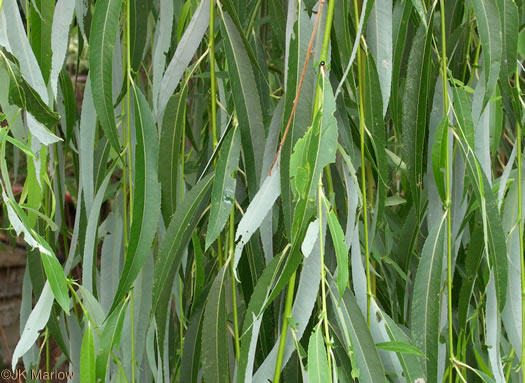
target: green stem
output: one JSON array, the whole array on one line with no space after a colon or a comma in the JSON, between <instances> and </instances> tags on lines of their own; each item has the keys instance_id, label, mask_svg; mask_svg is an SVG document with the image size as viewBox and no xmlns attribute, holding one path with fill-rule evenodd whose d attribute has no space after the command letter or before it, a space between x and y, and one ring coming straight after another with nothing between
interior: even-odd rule
<instances>
[{"instance_id":1,"label":"green stem","mask_svg":"<svg viewBox=\"0 0 525 383\"><path fill-rule=\"evenodd\" d=\"M525 382L525 260L523 255L524 251L524 237L522 221L522 147L521 143L522 139L521 124L521 115L517 119L517 150L518 172L518 224L519 232L520 252L519 250L520 258L521 288L522 339L521 360L522 381ZM519 72L519 67L517 67L515 74L515 83L518 91L518 95L521 95Z\"/></svg>"},{"instance_id":2,"label":"green stem","mask_svg":"<svg viewBox=\"0 0 525 383\"><path fill-rule=\"evenodd\" d=\"M215 61L215 39L214 24L215 12L214 7L215 1L211 0L210 3L209 35L209 52L210 66L211 88L211 99L210 103L211 109L212 137L213 135L213 149L217 146L218 141L217 134L216 109L216 84Z\"/></svg>"},{"instance_id":3,"label":"green stem","mask_svg":"<svg viewBox=\"0 0 525 383\"><path fill-rule=\"evenodd\" d=\"M129 216L130 228L133 217L133 198L132 175L131 134L131 102L130 98L131 78L131 42L130 29L131 25L130 18L130 0L126 0L126 5L126 86L126 124L125 135L127 151L127 155L129 192ZM130 292L130 318L131 352L131 366L132 378L131 382L135 383L135 359L134 330L134 298L133 289ZM125 243L125 250L127 247L127 240ZM124 190L127 189L124 182ZM124 198L124 206L126 205L126 201ZM124 221L124 226L126 226L126 221Z\"/></svg>"},{"instance_id":4,"label":"green stem","mask_svg":"<svg viewBox=\"0 0 525 383\"><path fill-rule=\"evenodd\" d=\"M288 319L291 315L295 284L296 274L294 271L289 281L286 300L285 305L285 309L283 321L282 326L281 335L275 369L274 374L273 383L279 383L284 353L284 348L286 341L288 326Z\"/></svg>"},{"instance_id":5,"label":"green stem","mask_svg":"<svg viewBox=\"0 0 525 383\"><path fill-rule=\"evenodd\" d=\"M361 167L362 188L363 210L364 236L365 257L366 265L367 293L367 323L370 328L370 307L372 294L371 285L370 268L369 241L367 207L366 176L365 157L365 128L364 95L364 89L363 68L361 56L361 49L360 46L357 50L358 78L359 98L359 113L360 135ZM358 28L359 16L358 1L354 0L354 12L356 23L356 29Z\"/></svg>"},{"instance_id":6,"label":"green stem","mask_svg":"<svg viewBox=\"0 0 525 383\"><path fill-rule=\"evenodd\" d=\"M229 250L230 266L232 285L232 301L233 309L234 331L234 340L236 360L238 361L240 356L240 339L239 332L238 313L237 304L236 283L236 279L234 273L234 264L233 260L234 252L234 244L235 246L234 237L235 232L234 229L234 225L235 209L232 207L230 214L229 241Z\"/></svg>"},{"instance_id":7,"label":"green stem","mask_svg":"<svg viewBox=\"0 0 525 383\"><path fill-rule=\"evenodd\" d=\"M447 66L446 36L445 21L445 7L444 0L440 0L441 25L442 55L441 61L442 67L443 93L443 97L444 113L446 121L446 132L444 142L446 149L446 196L445 205L447 217L447 292L448 303L447 307L448 315L448 342L450 367L449 382L453 383L453 373L454 367L453 363L454 357L453 329L452 312L452 229L451 194L451 179L449 147L449 136L448 132L449 126L448 122L449 106L448 89Z\"/></svg>"},{"instance_id":8,"label":"green stem","mask_svg":"<svg viewBox=\"0 0 525 383\"><path fill-rule=\"evenodd\" d=\"M322 204L323 192L321 179L318 185L318 208L319 230L319 244L320 252L321 274L321 290L322 308L322 312L321 317L323 322L324 328L324 332L325 342L327 346L327 352L329 368L330 380L332 382L331 373L331 343L329 330L327 306L326 301L326 272L324 258L325 251L324 250L323 223Z\"/></svg>"}]
</instances>

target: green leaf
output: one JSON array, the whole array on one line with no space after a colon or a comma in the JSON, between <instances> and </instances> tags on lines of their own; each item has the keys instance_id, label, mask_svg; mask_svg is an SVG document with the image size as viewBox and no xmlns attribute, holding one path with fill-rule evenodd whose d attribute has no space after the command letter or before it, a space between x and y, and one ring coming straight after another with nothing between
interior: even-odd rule
<instances>
[{"instance_id":1,"label":"green leaf","mask_svg":"<svg viewBox=\"0 0 525 383\"><path fill-rule=\"evenodd\" d=\"M117 130L113 105L112 91L113 54L119 23L119 19L122 0L98 0L95 5L91 29L89 52L90 76L92 84L93 99L98 118L105 134L110 141L111 145L117 153L120 153L120 145Z\"/></svg>"},{"instance_id":2,"label":"green leaf","mask_svg":"<svg viewBox=\"0 0 525 383\"><path fill-rule=\"evenodd\" d=\"M19 358L28 352L38 339L39 331L45 327L49 319L54 300L52 290L51 292L50 283L46 282L37 303L31 312L26 322L22 333L13 353L12 360L12 369L14 370L18 362Z\"/></svg>"},{"instance_id":3,"label":"green leaf","mask_svg":"<svg viewBox=\"0 0 525 383\"><path fill-rule=\"evenodd\" d=\"M67 51L69 39L69 31L73 18L74 9L75 5L73 1L69 0L59 0L56 5L53 17L53 22L51 32L51 48L52 52L50 76L49 82L56 99L58 96L57 87L59 76L62 70Z\"/></svg>"},{"instance_id":4,"label":"green leaf","mask_svg":"<svg viewBox=\"0 0 525 383\"><path fill-rule=\"evenodd\" d=\"M147 28L149 24L145 21L148 19L150 10L152 4L152 0L130 0L130 44L131 66L134 71L138 71L142 62L146 45L148 34Z\"/></svg>"},{"instance_id":5,"label":"green leaf","mask_svg":"<svg viewBox=\"0 0 525 383\"><path fill-rule=\"evenodd\" d=\"M293 218L294 202L292 185L290 181L290 162L293 149L298 139L304 136L312 121L313 98L301 96L298 101L295 113L290 124L288 136L281 151L279 165L282 205L284 220L284 227L288 236L291 237L291 229ZM284 98L284 109L281 134L283 134L290 117L303 69L310 37L313 27L303 7L299 6L297 14L297 19L293 27L293 31L290 35L288 60L285 64L286 76L286 84ZM314 90L315 80L312 60L310 60L305 73L301 90L302 95L312 94Z\"/></svg>"},{"instance_id":6,"label":"green leaf","mask_svg":"<svg viewBox=\"0 0 525 383\"><path fill-rule=\"evenodd\" d=\"M239 131L236 127L226 134L227 135L223 143L220 155L216 165L215 176L212 192L211 207L206 238L205 251L217 239L228 219L230 212L233 207L235 196L236 179L234 173L237 169L239 160L240 150L240 138Z\"/></svg>"},{"instance_id":7,"label":"green leaf","mask_svg":"<svg viewBox=\"0 0 525 383\"><path fill-rule=\"evenodd\" d=\"M96 361L96 382L106 382L106 375L110 358L113 348L119 346L127 307L127 302L121 302L111 314L109 314L104 324L99 340L98 351Z\"/></svg>"},{"instance_id":8,"label":"green leaf","mask_svg":"<svg viewBox=\"0 0 525 383\"><path fill-rule=\"evenodd\" d=\"M399 352L397 355L404 372L407 380L411 382L415 382L419 379L424 379L424 373L422 367L423 361L412 353ZM383 312L379 310L379 314L384 321L385 319L385 328L392 342L397 342L409 345L419 352L415 354L421 353L421 351L413 346L411 340L405 332L399 328L397 324L387 315Z\"/></svg>"},{"instance_id":9,"label":"green leaf","mask_svg":"<svg viewBox=\"0 0 525 383\"><path fill-rule=\"evenodd\" d=\"M198 374L200 369L201 353L201 348L202 330L204 314L204 308L208 294L206 292L199 296L192 312L184 338L184 345L181 363L181 381L191 383L198 383Z\"/></svg>"},{"instance_id":10,"label":"green leaf","mask_svg":"<svg viewBox=\"0 0 525 383\"><path fill-rule=\"evenodd\" d=\"M160 119L163 115L168 101L174 92L178 85L182 76L195 54L202 41L204 35L209 26L209 20L210 0L202 0L199 5L185 31L165 72L160 85L157 106L157 118Z\"/></svg>"},{"instance_id":11,"label":"green leaf","mask_svg":"<svg viewBox=\"0 0 525 383\"><path fill-rule=\"evenodd\" d=\"M402 130L402 139L407 169L407 175L410 186L410 191L415 203L417 215L419 215L423 177L423 164L425 144L425 135L427 119L428 101L430 97L430 81L432 76L431 47L432 34L421 23L415 36L409 58L403 102Z\"/></svg>"},{"instance_id":12,"label":"green leaf","mask_svg":"<svg viewBox=\"0 0 525 383\"><path fill-rule=\"evenodd\" d=\"M485 79L485 85L486 91L484 96L482 110L483 110L491 97L493 96L500 71L502 56L502 34L497 5L495 0L473 0L472 3L476 17L480 40L483 52L483 60Z\"/></svg>"},{"instance_id":13,"label":"green leaf","mask_svg":"<svg viewBox=\"0 0 525 383\"><path fill-rule=\"evenodd\" d=\"M265 136L260 99L257 89L251 63L245 49L239 32L228 14L223 14L222 32L225 38L225 51L236 113L239 121L244 159L249 193L252 197L256 194L261 174Z\"/></svg>"},{"instance_id":14,"label":"green leaf","mask_svg":"<svg viewBox=\"0 0 525 383\"><path fill-rule=\"evenodd\" d=\"M399 84L401 84L402 67L405 50L409 49L407 42L408 23L412 10L412 2L409 0L396 2L394 6L393 19L393 36L394 42L393 59L392 82L393 86L391 88L392 93L391 98L391 112L395 127L401 127L402 115L401 92Z\"/></svg>"},{"instance_id":15,"label":"green leaf","mask_svg":"<svg viewBox=\"0 0 525 383\"><path fill-rule=\"evenodd\" d=\"M51 67L52 54L51 45L51 36L54 10L56 2L47 0L32 0L32 4L29 15L31 22L31 33L29 34L31 46L41 70L45 82L48 83Z\"/></svg>"},{"instance_id":16,"label":"green leaf","mask_svg":"<svg viewBox=\"0 0 525 383\"><path fill-rule=\"evenodd\" d=\"M159 177L162 187L162 213L165 224L169 224L171 217L176 210L177 205L180 200L181 188L179 177L183 177L179 173L181 153L183 147L182 138L185 125L186 105L188 88L185 84L181 92L171 97L167 105L166 111L163 118L160 143L160 158L162 158L158 165Z\"/></svg>"},{"instance_id":17,"label":"green leaf","mask_svg":"<svg viewBox=\"0 0 525 383\"><path fill-rule=\"evenodd\" d=\"M10 77L9 86L9 102L27 111L33 115L37 121L49 127L54 126L60 120L60 116L49 108L34 89L29 84L24 78L16 65L15 65L2 54L4 65ZM46 130L49 136L54 138L54 142L59 139L56 136L48 130Z\"/></svg>"},{"instance_id":18,"label":"green leaf","mask_svg":"<svg viewBox=\"0 0 525 383\"><path fill-rule=\"evenodd\" d=\"M214 176L210 175L204 178L200 181L189 191L173 216L162 241L155 266L153 285L152 302L152 311L156 313L157 321L159 329L159 339L164 339L164 324L166 319L167 309L170 299L174 279L182 260L183 253L191 237L191 235L209 201L210 190Z\"/></svg>"},{"instance_id":19,"label":"green leaf","mask_svg":"<svg viewBox=\"0 0 525 383\"><path fill-rule=\"evenodd\" d=\"M435 181L440 197L443 202L446 200L445 187L446 158L448 151L445 144L446 140L446 136L448 133L447 118L443 118L436 128L436 132L434 144L432 148L432 168Z\"/></svg>"},{"instance_id":20,"label":"green leaf","mask_svg":"<svg viewBox=\"0 0 525 383\"><path fill-rule=\"evenodd\" d=\"M330 282L329 289L331 298L332 306L336 316L340 331L344 334L344 338L350 341L353 353L352 357L356 364L352 369L358 369L359 373L359 382L368 383L385 382L385 376L384 368L377 352L372 336L355 298L351 291L347 289L342 299L338 295L333 282Z\"/></svg>"},{"instance_id":21,"label":"green leaf","mask_svg":"<svg viewBox=\"0 0 525 383\"><path fill-rule=\"evenodd\" d=\"M372 10L369 17L367 28L367 42L371 53L377 66L377 74L379 78L380 89L382 97L382 112L381 116L385 116L388 107L391 90L393 50L392 33L392 0L375 0ZM366 82L373 86L367 86L367 90L374 86L368 81ZM377 91L377 88L373 88L373 91ZM365 104L368 106L368 102Z\"/></svg>"},{"instance_id":22,"label":"green leaf","mask_svg":"<svg viewBox=\"0 0 525 383\"><path fill-rule=\"evenodd\" d=\"M226 272L230 264L226 263L216 277L211 288L204 313L202 341L201 347L202 357L203 374L205 381L211 382L224 383L228 382L228 360L229 356L228 347L228 339L226 313Z\"/></svg>"},{"instance_id":23,"label":"green leaf","mask_svg":"<svg viewBox=\"0 0 525 383\"><path fill-rule=\"evenodd\" d=\"M69 297L67 283L64 271L58 260L55 255L49 255L41 253L41 257L47 279L49 282L54 295L56 300L64 311L65 313L69 315Z\"/></svg>"},{"instance_id":24,"label":"green leaf","mask_svg":"<svg viewBox=\"0 0 525 383\"><path fill-rule=\"evenodd\" d=\"M155 123L147 102L138 87L133 86L135 113L136 146L134 167L135 171L135 182L133 212L133 218L130 231L130 237L124 267L114 300L112 310L122 300L129 290L147 258L150 254L153 240L157 232L157 227L160 215L161 195L161 190L157 174L159 155L158 135Z\"/></svg>"},{"instance_id":25,"label":"green leaf","mask_svg":"<svg viewBox=\"0 0 525 383\"><path fill-rule=\"evenodd\" d=\"M414 345L426 355L425 366L427 381L437 381L438 367L438 354L440 307L439 300L441 289L441 282L443 267L445 230L446 228L445 222L446 215L444 215L439 222L434 223L430 232L425 242L416 274L411 313L411 328Z\"/></svg>"},{"instance_id":26,"label":"green leaf","mask_svg":"<svg viewBox=\"0 0 525 383\"><path fill-rule=\"evenodd\" d=\"M321 326L318 325L309 339L308 352L308 371L309 381L313 383L324 383L330 381L330 373L327 356L322 333Z\"/></svg>"},{"instance_id":27,"label":"green leaf","mask_svg":"<svg viewBox=\"0 0 525 383\"><path fill-rule=\"evenodd\" d=\"M500 25L503 26L502 31L502 59L501 72L502 80L506 81L515 74L516 68L516 64L518 57L519 16L519 10L516 4L511 0L498 0L498 7L500 19Z\"/></svg>"},{"instance_id":28,"label":"green leaf","mask_svg":"<svg viewBox=\"0 0 525 383\"><path fill-rule=\"evenodd\" d=\"M88 322L87 328L84 334L81 347L80 356L80 383L95 383L96 381L95 373L96 369L95 358L95 351L92 328L90 323Z\"/></svg>"},{"instance_id":29,"label":"green leaf","mask_svg":"<svg viewBox=\"0 0 525 383\"><path fill-rule=\"evenodd\" d=\"M376 346L379 349L392 352L409 354L413 355L417 355L422 357L426 357L422 352L415 347L408 343L395 341L391 341L387 342L377 343Z\"/></svg>"},{"instance_id":30,"label":"green leaf","mask_svg":"<svg viewBox=\"0 0 525 383\"><path fill-rule=\"evenodd\" d=\"M337 284L339 295L343 296L346 287L348 283L349 274L348 267L348 254L347 247L344 240L344 234L334 210L330 210L330 205L327 199L323 195L323 201L328 212L327 216L327 220L336 254L337 262Z\"/></svg>"},{"instance_id":31,"label":"green leaf","mask_svg":"<svg viewBox=\"0 0 525 383\"><path fill-rule=\"evenodd\" d=\"M375 166L378 174L376 183L377 191L377 210L375 214L374 224L376 227L383 218L385 204L388 175L387 161L385 149L386 143L385 125L383 120L384 106L382 109L382 101L380 89L380 78L373 59L371 55L366 56L365 80L366 84L365 95L365 116L366 126L372 136L370 141L372 145L375 155ZM391 66L391 63L387 65Z\"/></svg>"}]
</instances>

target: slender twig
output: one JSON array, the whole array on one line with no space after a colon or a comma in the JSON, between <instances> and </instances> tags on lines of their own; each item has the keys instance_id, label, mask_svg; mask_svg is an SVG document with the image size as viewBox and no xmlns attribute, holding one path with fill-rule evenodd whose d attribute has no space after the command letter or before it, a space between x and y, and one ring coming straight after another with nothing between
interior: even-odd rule
<instances>
[{"instance_id":1,"label":"slender twig","mask_svg":"<svg viewBox=\"0 0 525 383\"><path fill-rule=\"evenodd\" d=\"M447 293L448 303L447 307L448 315L448 342L450 369L449 382L453 383L453 367L454 353L453 332L452 309L452 222L451 199L451 180L449 142L449 125L448 121L449 107L448 89L447 64L445 10L444 0L440 0L441 26L441 34L442 50L441 55L443 90L443 100L445 124L445 135L444 144L446 148L446 162L445 166L446 178L446 190L445 205L447 217Z\"/></svg>"},{"instance_id":2,"label":"slender twig","mask_svg":"<svg viewBox=\"0 0 525 383\"><path fill-rule=\"evenodd\" d=\"M313 29L308 47L307 49L306 56L301 75L295 98L293 102L293 106L282 138L280 143L279 148L270 166L269 175L271 175L274 166L280 155L282 149L284 145L286 139L298 104L299 98L303 83L306 71L312 51L316 32L322 12L325 0L321 0Z\"/></svg>"},{"instance_id":3,"label":"slender twig","mask_svg":"<svg viewBox=\"0 0 525 383\"><path fill-rule=\"evenodd\" d=\"M279 383L284 353L284 347L286 343L287 334L288 328L288 320L291 316L292 306L294 293L296 274L294 271L289 281L286 299L285 306L284 316L282 325L281 334L278 352L274 374L273 383Z\"/></svg>"},{"instance_id":4,"label":"slender twig","mask_svg":"<svg viewBox=\"0 0 525 383\"><path fill-rule=\"evenodd\" d=\"M12 360L12 354L11 356L10 350L6 336L0 321L0 336L1 336L4 343L5 349L9 360Z\"/></svg>"},{"instance_id":5,"label":"slender twig","mask_svg":"<svg viewBox=\"0 0 525 383\"><path fill-rule=\"evenodd\" d=\"M519 230L519 241L520 245L519 249L520 261L521 285L521 293L522 337L521 362L522 381L525 382L525 262L523 254L524 254L524 237L522 221L522 148L521 115L516 119L517 135L517 150L518 172L518 217L517 221ZM515 76L515 85L519 95L521 95L519 72L519 66L517 65Z\"/></svg>"}]
</instances>

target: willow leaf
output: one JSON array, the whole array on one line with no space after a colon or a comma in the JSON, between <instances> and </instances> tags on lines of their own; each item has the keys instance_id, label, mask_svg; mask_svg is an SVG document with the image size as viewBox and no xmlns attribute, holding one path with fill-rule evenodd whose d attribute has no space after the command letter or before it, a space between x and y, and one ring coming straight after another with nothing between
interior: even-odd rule
<instances>
[{"instance_id":1,"label":"willow leaf","mask_svg":"<svg viewBox=\"0 0 525 383\"><path fill-rule=\"evenodd\" d=\"M75 4L70 0L59 0L56 5L53 17L53 22L51 32L51 48L52 52L50 78L49 82L56 98L58 96L57 89L58 79L63 66L67 51L69 39L69 31L73 16Z\"/></svg>"},{"instance_id":2,"label":"willow leaf","mask_svg":"<svg viewBox=\"0 0 525 383\"><path fill-rule=\"evenodd\" d=\"M54 301L53 294L51 290L49 282L46 282L39 298L36 304L28 318L25 325L13 354L12 361L12 369L14 370L20 357L24 355L38 339L39 331L43 329L48 321Z\"/></svg>"},{"instance_id":3,"label":"willow leaf","mask_svg":"<svg viewBox=\"0 0 525 383\"><path fill-rule=\"evenodd\" d=\"M330 206L328 200L323 195L323 201L328 212L327 217L328 224L332 238L336 254L337 262L337 284L339 295L342 296L347 285L349 276L348 265L348 253L344 238L344 234L340 224L334 211L335 210L329 210Z\"/></svg>"},{"instance_id":4,"label":"willow leaf","mask_svg":"<svg viewBox=\"0 0 525 383\"><path fill-rule=\"evenodd\" d=\"M127 307L127 302L121 302L112 313L108 315L100 334L97 357L96 360L96 381L99 382L107 381L106 376L107 371L111 354L114 347L119 345Z\"/></svg>"},{"instance_id":5,"label":"willow leaf","mask_svg":"<svg viewBox=\"0 0 525 383\"><path fill-rule=\"evenodd\" d=\"M380 359L371 334L366 322L354 296L348 288L341 299L336 290L335 284L331 281L329 288L332 306L337 317L337 321L340 330L351 343L353 351L353 356L356 366L359 371L359 382L368 383L385 382L385 375L384 368Z\"/></svg>"},{"instance_id":6,"label":"willow leaf","mask_svg":"<svg viewBox=\"0 0 525 383\"><path fill-rule=\"evenodd\" d=\"M426 355L425 366L427 381L437 381L438 367L438 351L440 307L439 301L440 297L444 248L445 228L445 215L438 224L434 224L425 242L416 274L411 314L412 321L411 324L412 336L414 341L414 345Z\"/></svg>"},{"instance_id":7,"label":"willow leaf","mask_svg":"<svg viewBox=\"0 0 525 383\"><path fill-rule=\"evenodd\" d=\"M152 304L152 311L156 313L160 339L164 339L164 325L172 289L174 279L182 260L183 253L191 237L191 235L209 201L210 190L213 179L213 175L208 175L200 181L186 194L184 199L173 216L162 241L157 259L156 260L153 283Z\"/></svg>"},{"instance_id":8,"label":"willow leaf","mask_svg":"<svg viewBox=\"0 0 525 383\"><path fill-rule=\"evenodd\" d=\"M253 197L258 189L264 151L265 134L260 100L251 63L245 49L239 32L228 14L223 14L223 34L225 38L225 49L228 66L228 72L230 77L234 103L241 130L241 137L249 194Z\"/></svg>"},{"instance_id":9,"label":"willow leaf","mask_svg":"<svg viewBox=\"0 0 525 383\"><path fill-rule=\"evenodd\" d=\"M14 105L18 106L32 114L37 121L49 127L55 126L60 119L59 114L51 110L42 99L38 93L34 90L22 75L18 67L4 56L3 57L3 62L10 78L9 85L9 102ZM47 134L52 138L55 138L51 142L59 140L51 131L46 129Z\"/></svg>"},{"instance_id":10,"label":"willow leaf","mask_svg":"<svg viewBox=\"0 0 525 383\"><path fill-rule=\"evenodd\" d=\"M96 371L95 356L95 351L93 335L91 324L88 322L87 328L84 335L82 342L80 357L80 383L91 383L96 382L95 371Z\"/></svg>"},{"instance_id":11,"label":"willow leaf","mask_svg":"<svg viewBox=\"0 0 525 383\"><path fill-rule=\"evenodd\" d=\"M157 118L159 122L164 112L169 99L177 87L181 78L189 64L201 42L205 33L208 28L209 22L210 0L202 0L193 15L191 20L178 44L172 59L169 64L163 77L160 87L157 104Z\"/></svg>"},{"instance_id":12,"label":"willow leaf","mask_svg":"<svg viewBox=\"0 0 525 383\"><path fill-rule=\"evenodd\" d=\"M428 112L427 114L428 101L430 98L430 82L432 66L430 57L432 35L422 23L418 29L412 46L409 58L403 102L402 131L405 159L407 166L407 174L410 186L410 191L415 203L417 212L419 212L420 207L422 183L423 179L423 156L425 145L425 135Z\"/></svg>"},{"instance_id":13,"label":"willow leaf","mask_svg":"<svg viewBox=\"0 0 525 383\"><path fill-rule=\"evenodd\" d=\"M367 41L372 55L377 66L377 70L382 98L382 117L386 114L388 107L391 90L393 52L392 29L392 0L375 0L372 10L369 17L367 28Z\"/></svg>"},{"instance_id":14,"label":"willow leaf","mask_svg":"<svg viewBox=\"0 0 525 383\"><path fill-rule=\"evenodd\" d=\"M131 66L134 71L138 71L140 67L144 54L144 50L146 46L148 34L148 25L147 21L152 3L152 0L130 0L130 44Z\"/></svg>"},{"instance_id":15,"label":"willow leaf","mask_svg":"<svg viewBox=\"0 0 525 383\"><path fill-rule=\"evenodd\" d=\"M133 220L131 225L129 242L124 267L113 304L113 309L128 292L150 252L152 243L157 231L157 226L160 215L161 191L157 173L159 157L158 140L158 135L155 123L147 102L139 89L134 85L133 90L135 110L135 118L136 146L134 167L135 171L135 183L133 213Z\"/></svg>"},{"instance_id":16,"label":"willow leaf","mask_svg":"<svg viewBox=\"0 0 525 383\"><path fill-rule=\"evenodd\" d=\"M120 147L116 124L112 98L113 54L119 23L119 18L122 0L100 0L96 2L91 27L90 47L89 52L90 75L92 84L93 99L98 118L105 134L109 139L112 146L118 154L120 151Z\"/></svg>"},{"instance_id":17,"label":"willow leaf","mask_svg":"<svg viewBox=\"0 0 525 383\"><path fill-rule=\"evenodd\" d=\"M365 91L365 117L366 125L372 136L371 142L375 155L375 162L377 173L377 210L375 214L374 224L376 227L383 216L386 198L386 192L388 175L387 160L385 149L386 145L386 141L385 126L382 111L382 102L380 86L385 80L380 78L378 74L378 69L371 55L368 55L366 59L365 80L367 85Z\"/></svg>"},{"instance_id":18,"label":"willow leaf","mask_svg":"<svg viewBox=\"0 0 525 383\"><path fill-rule=\"evenodd\" d=\"M472 4L476 16L479 35L483 52L483 62L485 78L485 87L486 91L484 96L482 110L484 109L490 99L494 94L500 71L502 55L502 45L501 28L496 0L473 0Z\"/></svg>"},{"instance_id":19,"label":"willow leaf","mask_svg":"<svg viewBox=\"0 0 525 383\"><path fill-rule=\"evenodd\" d=\"M230 130L223 143L215 172L216 173L212 192L211 208L206 237L205 251L216 240L227 221L234 202L235 196L236 179L234 173L237 169L240 152L240 138L238 130L236 126L234 129Z\"/></svg>"},{"instance_id":20,"label":"willow leaf","mask_svg":"<svg viewBox=\"0 0 525 383\"><path fill-rule=\"evenodd\" d=\"M226 272L229 268L227 263L218 274L215 279L211 288L206 305L203 322L203 329L201 350L202 354L203 375L205 380L210 382L225 383L229 381L228 376L228 357L229 359L228 346L226 309Z\"/></svg>"},{"instance_id":21,"label":"willow leaf","mask_svg":"<svg viewBox=\"0 0 525 383\"><path fill-rule=\"evenodd\" d=\"M309 381L313 383L321 383L330 381L330 369L329 369L327 356L321 326L317 326L310 338L308 348L308 371Z\"/></svg>"},{"instance_id":22,"label":"willow leaf","mask_svg":"<svg viewBox=\"0 0 525 383\"><path fill-rule=\"evenodd\" d=\"M287 234L290 238L294 207L292 187L290 180L290 162L293 149L298 139L304 136L312 120L313 98L312 96L315 82L312 60L310 60L304 77L299 100L289 128L289 135L282 148L279 161L281 182L281 198L283 207L284 225ZM300 6L296 21L293 27L293 33L290 33L288 61L286 63L286 70L285 75L286 85L284 97L284 109L282 127L282 135L290 117L305 61L309 40L313 26L302 6Z\"/></svg>"},{"instance_id":23,"label":"willow leaf","mask_svg":"<svg viewBox=\"0 0 525 383\"><path fill-rule=\"evenodd\" d=\"M186 104L188 88L185 86L181 92L171 97L168 102L166 111L163 118L160 145L160 157L162 160L159 164L158 168L160 181L162 186L162 214L165 224L168 225L171 217L176 210L177 205L180 199L180 181L179 176L180 162L182 147L182 136L185 124Z\"/></svg>"}]
</instances>

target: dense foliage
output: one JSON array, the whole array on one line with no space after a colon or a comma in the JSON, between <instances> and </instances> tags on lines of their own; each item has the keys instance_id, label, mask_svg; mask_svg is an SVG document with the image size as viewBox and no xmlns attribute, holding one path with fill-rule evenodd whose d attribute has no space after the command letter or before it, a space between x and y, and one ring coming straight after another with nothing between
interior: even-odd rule
<instances>
[{"instance_id":1,"label":"dense foliage","mask_svg":"<svg viewBox=\"0 0 525 383\"><path fill-rule=\"evenodd\" d=\"M525 4L520 0L27 0L0 0L0 167L3 216L2 225L13 238L22 234L28 249L21 310L21 338L12 356L12 366L51 371L65 365L79 382L370 382L525 382L525 270L523 254L522 94L525 46ZM60 349L61 358L51 358L53 348Z\"/></svg>"}]
</instances>

